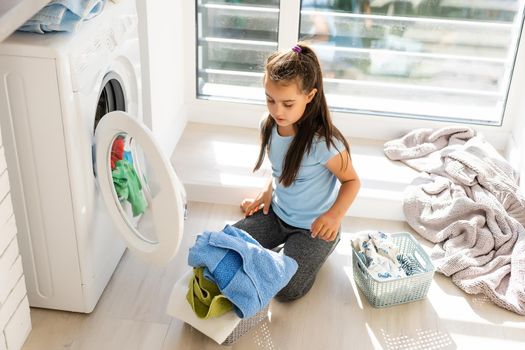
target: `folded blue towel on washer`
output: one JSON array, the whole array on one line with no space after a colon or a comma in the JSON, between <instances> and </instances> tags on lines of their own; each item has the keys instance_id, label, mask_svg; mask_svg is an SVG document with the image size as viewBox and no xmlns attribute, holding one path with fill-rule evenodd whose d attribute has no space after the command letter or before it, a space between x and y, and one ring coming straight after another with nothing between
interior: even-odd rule
<instances>
[{"instance_id":1,"label":"folded blue towel on washer","mask_svg":"<svg viewBox=\"0 0 525 350\"><path fill-rule=\"evenodd\" d=\"M241 318L251 317L266 306L273 297L288 283L297 270L298 266L295 260L287 256L279 254L264 248L246 232L226 224L224 231L214 232L207 231L197 236L196 243L189 249L188 264L194 267L205 266L205 277L215 282L223 294L233 303L236 314Z\"/></svg>"},{"instance_id":2,"label":"folded blue towel on washer","mask_svg":"<svg viewBox=\"0 0 525 350\"><path fill-rule=\"evenodd\" d=\"M96 16L102 11L107 0L53 0L26 22L17 30L23 31L39 33L43 34L47 32L60 31L75 32L83 20L88 20Z\"/></svg>"}]
</instances>

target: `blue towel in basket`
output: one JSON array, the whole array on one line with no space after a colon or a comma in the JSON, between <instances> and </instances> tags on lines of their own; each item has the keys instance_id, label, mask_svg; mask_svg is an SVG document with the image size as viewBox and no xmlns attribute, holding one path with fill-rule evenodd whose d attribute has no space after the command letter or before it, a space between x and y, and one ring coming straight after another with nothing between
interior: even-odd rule
<instances>
[{"instance_id":1,"label":"blue towel in basket","mask_svg":"<svg viewBox=\"0 0 525 350\"><path fill-rule=\"evenodd\" d=\"M53 0L20 27L17 29L20 31L34 32L43 34L47 32L60 31L75 32L78 28L83 20L87 20L93 18L102 11L107 0Z\"/></svg>"},{"instance_id":2,"label":"blue towel in basket","mask_svg":"<svg viewBox=\"0 0 525 350\"><path fill-rule=\"evenodd\" d=\"M251 317L266 306L269 302L289 281L297 270L298 266L295 260L287 256L279 254L264 248L246 232L227 224L222 231L214 232L207 231L197 236L196 243L189 249L188 264L194 267L205 266L205 277L215 282L221 291L232 303L235 311L240 318Z\"/></svg>"}]
</instances>

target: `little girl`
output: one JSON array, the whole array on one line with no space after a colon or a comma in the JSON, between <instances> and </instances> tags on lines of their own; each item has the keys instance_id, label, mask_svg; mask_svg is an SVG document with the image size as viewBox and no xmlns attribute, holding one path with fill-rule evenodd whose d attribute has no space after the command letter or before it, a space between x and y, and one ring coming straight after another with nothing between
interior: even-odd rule
<instances>
[{"instance_id":1,"label":"little girl","mask_svg":"<svg viewBox=\"0 0 525 350\"><path fill-rule=\"evenodd\" d=\"M300 43L287 52L277 52L268 57L265 68L264 84L269 115L261 121L261 148L254 171L260 167L267 153L272 167L272 177L255 199L245 200L241 205L246 217L233 226L246 231L266 248L272 249L284 243L284 253L298 262L298 271L276 297L279 301L291 301L304 296L310 289L320 268L339 241L341 221L360 189L360 181L352 165L349 146L341 132L333 125L324 94L321 68L314 50Z\"/></svg>"}]
</instances>

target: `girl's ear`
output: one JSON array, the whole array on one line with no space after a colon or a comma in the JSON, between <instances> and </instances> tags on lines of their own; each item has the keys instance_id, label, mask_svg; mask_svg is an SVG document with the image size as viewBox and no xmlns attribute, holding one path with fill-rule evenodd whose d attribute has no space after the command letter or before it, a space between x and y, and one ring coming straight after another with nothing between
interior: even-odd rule
<instances>
[{"instance_id":1,"label":"girl's ear","mask_svg":"<svg viewBox=\"0 0 525 350\"><path fill-rule=\"evenodd\" d=\"M307 94L307 103L311 102L312 100L315 96L317 92L317 90L318 89L314 88Z\"/></svg>"}]
</instances>

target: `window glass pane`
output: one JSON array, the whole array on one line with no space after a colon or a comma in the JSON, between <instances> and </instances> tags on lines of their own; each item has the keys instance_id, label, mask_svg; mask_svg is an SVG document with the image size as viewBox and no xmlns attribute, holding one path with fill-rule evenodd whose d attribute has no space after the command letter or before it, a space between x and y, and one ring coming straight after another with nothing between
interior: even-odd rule
<instances>
[{"instance_id":1,"label":"window glass pane","mask_svg":"<svg viewBox=\"0 0 525 350\"><path fill-rule=\"evenodd\" d=\"M523 0L303 0L301 7L300 39L309 42L317 52L323 66L328 102L332 107L366 113L468 121L483 123L500 124L504 110L519 37L523 23Z\"/></svg>"},{"instance_id":2,"label":"window glass pane","mask_svg":"<svg viewBox=\"0 0 525 350\"><path fill-rule=\"evenodd\" d=\"M279 9L279 0L225 0L219 1L197 0L197 50L197 93L199 97L237 98L241 96L248 99L261 100L262 96L260 89L262 85L263 65L267 56L277 49Z\"/></svg>"}]
</instances>

